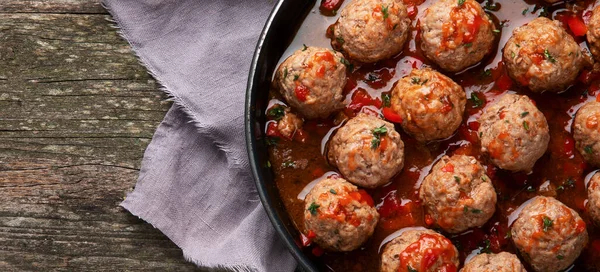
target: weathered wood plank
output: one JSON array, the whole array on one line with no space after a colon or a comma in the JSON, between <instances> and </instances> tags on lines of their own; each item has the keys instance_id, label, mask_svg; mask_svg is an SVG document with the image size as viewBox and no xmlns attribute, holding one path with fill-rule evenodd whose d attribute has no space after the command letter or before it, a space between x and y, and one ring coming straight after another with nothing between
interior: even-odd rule
<instances>
[{"instance_id":1,"label":"weathered wood plank","mask_svg":"<svg viewBox=\"0 0 600 272\"><path fill-rule=\"evenodd\" d=\"M121 39L98 1L84 0L5 0L0 3L0 271L32 270L37 271L109 270L114 271L183 271L196 270L195 266L184 261L180 250L156 229L122 210L118 205L135 184L143 152L150 140L154 130L170 105L155 82L138 62L126 42Z\"/></svg>"},{"instance_id":2,"label":"weathered wood plank","mask_svg":"<svg viewBox=\"0 0 600 272\"><path fill-rule=\"evenodd\" d=\"M85 14L107 14L107 11L103 9L100 1L94 0L2 0L0 3L0 12L13 13L62 13Z\"/></svg>"}]
</instances>

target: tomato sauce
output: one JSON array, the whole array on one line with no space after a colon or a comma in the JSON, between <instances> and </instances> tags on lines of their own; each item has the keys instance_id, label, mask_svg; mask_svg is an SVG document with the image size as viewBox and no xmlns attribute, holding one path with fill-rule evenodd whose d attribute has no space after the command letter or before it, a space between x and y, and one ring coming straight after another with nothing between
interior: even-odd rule
<instances>
[{"instance_id":1,"label":"tomato sauce","mask_svg":"<svg viewBox=\"0 0 600 272\"><path fill-rule=\"evenodd\" d=\"M536 94L525 89L508 77L502 62L502 49L514 29L540 16L544 16L560 20L569 33L573 34L582 48L587 48L582 23L595 3L586 1L569 4L549 5L541 1L510 0L499 2L487 0L479 3L490 14L499 31L496 36L496 47L482 62L466 70L453 74L445 73L464 88L468 99L462 124L453 136L444 140L423 144L406 135L398 124L396 128L405 144L404 169L387 185L367 191L370 196L367 201L374 204L381 216L373 236L359 249L346 253L327 252L308 242L306 236L298 236L298 244L304 246L306 254L315 256L323 266L332 271L379 271L380 247L385 238L401 228L419 226L436 229L433 221L424 211L418 196L418 189L435 162L444 155L464 154L476 157L484 166L496 190L498 198L496 213L484 226L453 235L441 232L458 248L461 266L467 256L483 252L516 252L510 238L509 216L522 204L536 195L553 196L579 213L585 221L578 225L587 226L590 241L571 271L600 271L600 230L592 224L585 208L587 197L584 178L595 169L586 164L575 147L571 129L575 113L585 102L595 100L600 93L600 76L587 70L582 72L577 82L561 94L550 93ZM309 183L336 170L326 160L326 142L341 122L341 116L351 117L362 111L380 114L392 122L401 122L401 118L389 108L389 96L394 83L415 68L431 67L442 72L437 66L426 59L418 47L417 28L419 18L432 1L406 1L413 17L411 36L403 52L394 58L358 67L353 72L348 73L343 113L326 120L305 120L303 143L281 139L269 147L270 163L280 195L290 216L299 230L303 231L304 202L297 196ZM495 167L481 154L477 130L479 126L477 119L485 108L506 93L515 93L528 95L544 115L549 123L551 139L545 155L539 159L531 173L511 173ZM284 99L274 90L270 90L271 105L279 103ZM320 40L324 38L329 24L319 25ZM306 94L302 89L295 92L300 98ZM597 125L597 120L588 120L592 126ZM443 171L453 171L449 166ZM271 127L265 124L265 132Z\"/></svg>"}]
</instances>

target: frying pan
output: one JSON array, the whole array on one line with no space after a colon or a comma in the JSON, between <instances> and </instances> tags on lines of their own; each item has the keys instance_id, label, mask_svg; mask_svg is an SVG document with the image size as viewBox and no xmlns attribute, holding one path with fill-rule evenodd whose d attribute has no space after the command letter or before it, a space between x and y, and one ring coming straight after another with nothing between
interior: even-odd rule
<instances>
[{"instance_id":1,"label":"frying pan","mask_svg":"<svg viewBox=\"0 0 600 272\"><path fill-rule=\"evenodd\" d=\"M250 164L259 196L269 218L278 234L288 249L298 262L299 268L305 271L319 271L317 262L306 254L302 250L297 244L299 234L287 213L279 195L271 168L267 167L268 157L267 147L264 141L264 130L265 118L264 109L268 101L268 94L273 71L275 70L279 59L293 39L303 20L315 4L315 0L279 0L272 11L259 38L250 69L246 93L245 112L245 135Z\"/></svg>"}]
</instances>

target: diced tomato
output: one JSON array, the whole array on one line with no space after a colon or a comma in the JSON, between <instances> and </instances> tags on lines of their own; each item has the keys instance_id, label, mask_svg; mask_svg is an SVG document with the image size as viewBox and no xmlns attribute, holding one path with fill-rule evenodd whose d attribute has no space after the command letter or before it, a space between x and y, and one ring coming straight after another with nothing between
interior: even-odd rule
<instances>
[{"instance_id":1,"label":"diced tomato","mask_svg":"<svg viewBox=\"0 0 600 272\"><path fill-rule=\"evenodd\" d=\"M407 6L408 16L412 19L414 19L418 13L418 7L415 5L409 5Z\"/></svg>"},{"instance_id":2,"label":"diced tomato","mask_svg":"<svg viewBox=\"0 0 600 272\"><path fill-rule=\"evenodd\" d=\"M383 113L385 119L391 122L400 124L403 121L401 116L388 107L382 109Z\"/></svg>"},{"instance_id":3,"label":"diced tomato","mask_svg":"<svg viewBox=\"0 0 600 272\"><path fill-rule=\"evenodd\" d=\"M512 79L505 73L501 75L496 82L496 84L500 90L504 91L508 90L512 87L513 83Z\"/></svg>"},{"instance_id":4,"label":"diced tomato","mask_svg":"<svg viewBox=\"0 0 600 272\"><path fill-rule=\"evenodd\" d=\"M360 88L354 92L352 96L352 100L350 104L346 107L345 111L346 115L353 117L365 106L374 106L378 108L382 107L382 103L381 99L371 97L365 89Z\"/></svg>"},{"instance_id":5,"label":"diced tomato","mask_svg":"<svg viewBox=\"0 0 600 272\"><path fill-rule=\"evenodd\" d=\"M384 137L386 136L382 137L381 137L380 141L379 150L384 151L386 150L388 143L389 142L388 137Z\"/></svg>"},{"instance_id":6,"label":"diced tomato","mask_svg":"<svg viewBox=\"0 0 600 272\"><path fill-rule=\"evenodd\" d=\"M307 238L312 240L312 239L316 238L316 233L313 232L315 231L309 230L307 234Z\"/></svg>"},{"instance_id":7,"label":"diced tomato","mask_svg":"<svg viewBox=\"0 0 600 272\"><path fill-rule=\"evenodd\" d=\"M600 77L600 73L596 71L590 70L583 70L577 79L581 82L585 84L588 84L595 80L599 79Z\"/></svg>"},{"instance_id":8,"label":"diced tomato","mask_svg":"<svg viewBox=\"0 0 600 272\"><path fill-rule=\"evenodd\" d=\"M472 121L474 122L470 122L467 124L470 130L477 131L479 129L480 125L480 123L476 121Z\"/></svg>"},{"instance_id":9,"label":"diced tomato","mask_svg":"<svg viewBox=\"0 0 600 272\"><path fill-rule=\"evenodd\" d=\"M324 254L324 250L320 247L315 245L312 250L313 251L311 251L314 256L319 257L323 255Z\"/></svg>"},{"instance_id":10,"label":"diced tomato","mask_svg":"<svg viewBox=\"0 0 600 272\"><path fill-rule=\"evenodd\" d=\"M425 216L425 222L427 226L429 226L433 225L435 221L434 220L431 215L427 214Z\"/></svg>"},{"instance_id":11,"label":"diced tomato","mask_svg":"<svg viewBox=\"0 0 600 272\"><path fill-rule=\"evenodd\" d=\"M311 240L306 236L302 233L300 235L301 245L305 247L309 246L311 244Z\"/></svg>"},{"instance_id":12,"label":"diced tomato","mask_svg":"<svg viewBox=\"0 0 600 272\"><path fill-rule=\"evenodd\" d=\"M339 9L342 4L344 0L322 0L319 8L322 14L329 16L331 16L335 15L337 10Z\"/></svg>"},{"instance_id":13,"label":"diced tomato","mask_svg":"<svg viewBox=\"0 0 600 272\"><path fill-rule=\"evenodd\" d=\"M572 32L575 36L583 36L587 33L587 28L583 20L575 15L574 15L567 17L567 23Z\"/></svg>"},{"instance_id":14,"label":"diced tomato","mask_svg":"<svg viewBox=\"0 0 600 272\"><path fill-rule=\"evenodd\" d=\"M302 129L297 129L293 137L295 141L302 143L305 143L307 140L308 136L306 132Z\"/></svg>"},{"instance_id":15,"label":"diced tomato","mask_svg":"<svg viewBox=\"0 0 600 272\"><path fill-rule=\"evenodd\" d=\"M310 92L308 88L305 86L301 84L298 84L295 89L295 94L299 101L304 102L305 102Z\"/></svg>"},{"instance_id":16,"label":"diced tomato","mask_svg":"<svg viewBox=\"0 0 600 272\"><path fill-rule=\"evenodd\" d=\"M266 135L272 137L280 137L282 136L279 131L277 124L277 122L269 122L267 126L267 128Z\"/></svg>"},{"instance_id":17,"label":"diced tomato","mask_svg":"<svg viewBox=\"0 0 600 272\"><path fill-rule=\"evenodd\" d=\"M440 169L444 172L454 173L452 172L454 172L454 168L453 164L449 163L447 164L443 167Z\"/></svg>"}]
</instances>

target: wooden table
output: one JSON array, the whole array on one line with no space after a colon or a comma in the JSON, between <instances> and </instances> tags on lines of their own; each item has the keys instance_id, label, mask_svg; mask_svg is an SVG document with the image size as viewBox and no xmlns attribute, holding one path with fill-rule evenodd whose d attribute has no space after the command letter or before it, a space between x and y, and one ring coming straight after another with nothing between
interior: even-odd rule
<instances>
[{"instance_id":1,"label":"wooden table","mask_svg":"<svg viewBox=\"0 0 600 272\"><path fill-rule=\"evenodd\" d=\"M139 63L127 43L119 36L110 16L100 4L100 0L0 0L0 271L53 271L93 270L126 271L132 270L183 271L195 270L195 266L185 261L180 250L159 231L118 206L135 184L144 150L150 141L154 131L170 106L154 80Z\"/></svg>"}]
</instances>

